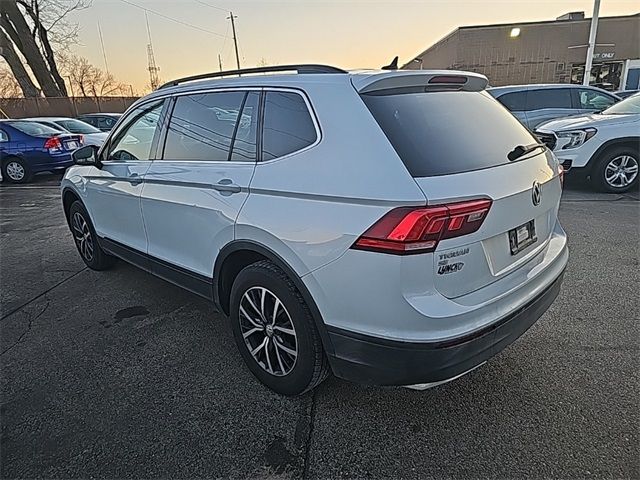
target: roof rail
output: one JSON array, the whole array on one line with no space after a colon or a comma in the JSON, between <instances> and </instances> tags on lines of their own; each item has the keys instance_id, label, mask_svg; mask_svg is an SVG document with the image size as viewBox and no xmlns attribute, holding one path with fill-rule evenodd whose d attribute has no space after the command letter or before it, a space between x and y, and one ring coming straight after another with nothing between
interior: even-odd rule
<instances>
[{"instance_id":1,"label":"roof rail","mask_svg":"<svg viewBox=\"0 0 640 480\"><path fill-rule=\"evenodd\" d=\"M337 67L315 64L297 64L295 65L286 65L250 68L226 71L205 73L181 78L168 82L159 87L158 90L168 87L178 85L184 83L198 80L248 74L284 72L294 71L299 74L334 74L338 73L343 74L348 72Z\"/></svg>"}]
</instances>

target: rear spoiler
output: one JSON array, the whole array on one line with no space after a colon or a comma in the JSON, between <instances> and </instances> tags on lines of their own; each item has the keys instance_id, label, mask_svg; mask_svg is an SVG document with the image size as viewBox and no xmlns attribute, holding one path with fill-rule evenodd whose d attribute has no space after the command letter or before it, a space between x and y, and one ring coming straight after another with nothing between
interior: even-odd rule
<instances>
[{"instance_id":1,"label":"rear spoiler","mask_svg":"<svg viewBox=\"0 0 640 480\"><path fill-rule=\"evenodd\" d=\"M436 90L481 91L485 89L489 80L483 75L469 72L450 70L402 70L400 71L384 71L374 72L369 75L353 75L352 80L353 85L359 93L363 94L381 92L388 90L399 90L424 88L423 91Z\"/></svg>"}]
</instances>

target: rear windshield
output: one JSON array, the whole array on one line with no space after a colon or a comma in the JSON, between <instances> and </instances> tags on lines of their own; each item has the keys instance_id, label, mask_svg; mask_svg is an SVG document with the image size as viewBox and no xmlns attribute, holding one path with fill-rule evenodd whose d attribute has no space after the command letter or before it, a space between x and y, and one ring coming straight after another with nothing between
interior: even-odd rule
<instances>
[{"instance_id":1,"label":"rear windshield","mask_svg":"<svg viewBox=\"0 0 640 480\"><path fill-rule=\"evenodd\" d=\"M507 155L515 146L536 143L536 139L501 105L486 92L455 92L408 93L392 95L380 95L364 94L362 98L413 177L422 177L452 174L487 168L509 163Z\"/></svg>"},{"instance_id":2,"label":"rear windshield","mask_svg":"<svg viewBox=\"0 0 640 480\"><path fill-rule=\"evenodd\" d=\"M30 121L14 121L6 123L10 125L10 126L28 135L35 136L44 136L60 134L60 130L56 129L50 127L36 122Z\"/></svg>"},{"instance_id":3,"label":"rear windshield","mask_svg":"<svg viewBox=\"0 0 640 480\"><path fill-rule=\"evenodd\" d=\"M85 134L102 133L98 129L87 123L74 119L67 119L65 120L58 120L56 123L60 125L68 131L75 134Z\"/></svg>"}]
</instances>

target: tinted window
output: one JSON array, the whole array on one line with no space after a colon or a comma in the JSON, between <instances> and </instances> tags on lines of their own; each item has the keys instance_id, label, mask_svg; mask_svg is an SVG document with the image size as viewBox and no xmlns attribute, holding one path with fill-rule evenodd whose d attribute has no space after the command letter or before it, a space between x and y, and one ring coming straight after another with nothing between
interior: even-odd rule
<instances>
[{"instance_id":1,"label":"tinted window","mask_svg":"<svg viewBox=\"0 0 640 480\"><path fill-rule=\"evenodd\" d=\"M615 99L608 95L594 90L580 89L578 92L578 96L580 104L580 108L595 110L602 110L609 107L615 103Z\"/></svg>"},{"instance_id":2,"label":"tinted window","mask_svg":"<svg viewBox=\"0 0 640 480\"><path fill-rule=\"evenodd\" d=\"M128 120L123 128L120 128L110 146L107 160L149 160L151 148L154 136L158 128L158 122L163 105L163 101L145 105L137 108L128 116ZM155 123L150 123L149 118L155 119Z\"/></svg>"},{"instance_id":3,"label":"tinted window","mask_svg":"<svg viewBox=\"0 0 640 480\"><path fill-rule=\"evenodd\" d=\"M115 124L117 120L117 119L110 117L100 117L98 120L98 127L101 128L111 129ZM95 122L93 125L95 126Z\"/></svg>"},{"instance_id":4,"label":"tinted window","mask_svg":"<svg viewBox=\"0 0 640 480\"><path fill-rule=\"evenodd\" d=\"M256 161L257 145L256 139L257 137L257 129L260 94L257 92L250 92L247 95L238 124L234 138L231 156L231 160L236 161Z\"/></svg>"},{"instance_id":5,"label":"tinted window","mask_svg":"<svg viewBox=\"0 0 640 480\"><path fill-rule=\"evenodd\" d=\"M4 131L0 130L0 142L5 142L9 141L8 135Z\"/></svg>"},{"instance_id":6,"label":"tinted window","mask_svg":"<svg viewBox=\"0 0 640 480\"><path fill-rule=\"evenodd\" d=\"M80 120L95 127L98 123L96 118L92 117L79 117Z\"/></svg>"},{"instance_id":7,"label":"tinted window","mask_svg":"<svg viewBox=\"0 0 640 480\"><path fill-rule=\"evenodd\" d=\"M178 96L169 124L163 158L173 160L220 161L228 161L231 143L242 104L245 96L245 92L221 92Z\"/></svg>"},{"instance_id":8,"label":"tinted window","mask_svg":"<svg viewBox=\"0 0 640 480\"><path fill-rule=\"evenodd\" d=\"M304 148L314 143L317 138L317 133L309 111L302 96L296 93L286 92L267 92L265 100L262 154L262 160L269 160L286 155Z\"/></svg>"},{"instance_id":9,"label":"tinted window","mask_svg":"<svg viewBox=\"0 0 640 480\"><path fill-rule=\"evenodd\" d=\"M392 95L363 95L362 98L413 177L433 176L464 172L508 163L507 155L516 145L527 145L537 142L526 128L486 92L429 92Z\"/></svg>"},{"instance_id":10,"label":"tinted window","mask_svg":"<svg viewBox=\"0 0 640 480\"><path fill-rule=\"evenodd\" d=\"M548 89L532 90L528 91L526 108L528 111L548 108L552 109L563 108L570 109L572 108L571 99L571 89L567 88L563 88L559 89Z\"/></svg>"},{"instance_id":11,"label":"tinted window","mask_svg":"<svg viewBox=\"0 0 640 480\"><path fill-rule=\"evenodd\" d=\"M499 102L503 104L508 110L513 111L525 111L525 104L526 92L511 92L503 95L497 98Z\"/></svg>"}]
</instances>

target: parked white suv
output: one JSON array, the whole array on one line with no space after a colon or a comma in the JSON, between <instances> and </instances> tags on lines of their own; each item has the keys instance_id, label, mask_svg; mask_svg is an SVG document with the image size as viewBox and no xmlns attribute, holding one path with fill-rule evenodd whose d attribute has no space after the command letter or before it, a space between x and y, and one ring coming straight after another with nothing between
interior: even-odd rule
<instances>
[{"instance_id":1,"label":"parked white suv","mask_svg":"<svg viewBox=\"0 0 640 480\"><path fill-rule=\"evenodd\" d=\"M68 170L61 184L64 210L81 256L90 269L107 269L117 256L214 302L230 319L236 343L250 371L270 388L284 394L299 394L319 384L330 370L339 377L360 382L387 385L436 384L456 378L491 358L525 332L553 302L559 291L568 256L566 237L557 219L561 191L560 166L552 153L485 91L486 77L472 73L445 71L373 71L350 73L332 67L304 65L254 69L192 77L173 82L137 102L124 114L97 155L87 146L75 153L76 165Z\"/></svg>"},{"instance_id":2,"label":"parked white suv","mask_svg":"<svg viewBox=\"0 0 640 480\"><path fill-rule=\"evenodd\" d=\"M542 124L536 130L539 139L553 149L566 170L573 169L581 171L585 176L589 176L595 187L606 192L625 192L638 187L638 170L640 162L640 93L619 102L598 114L569 117L550 121Z\"/></svg>"}]
</instances>

